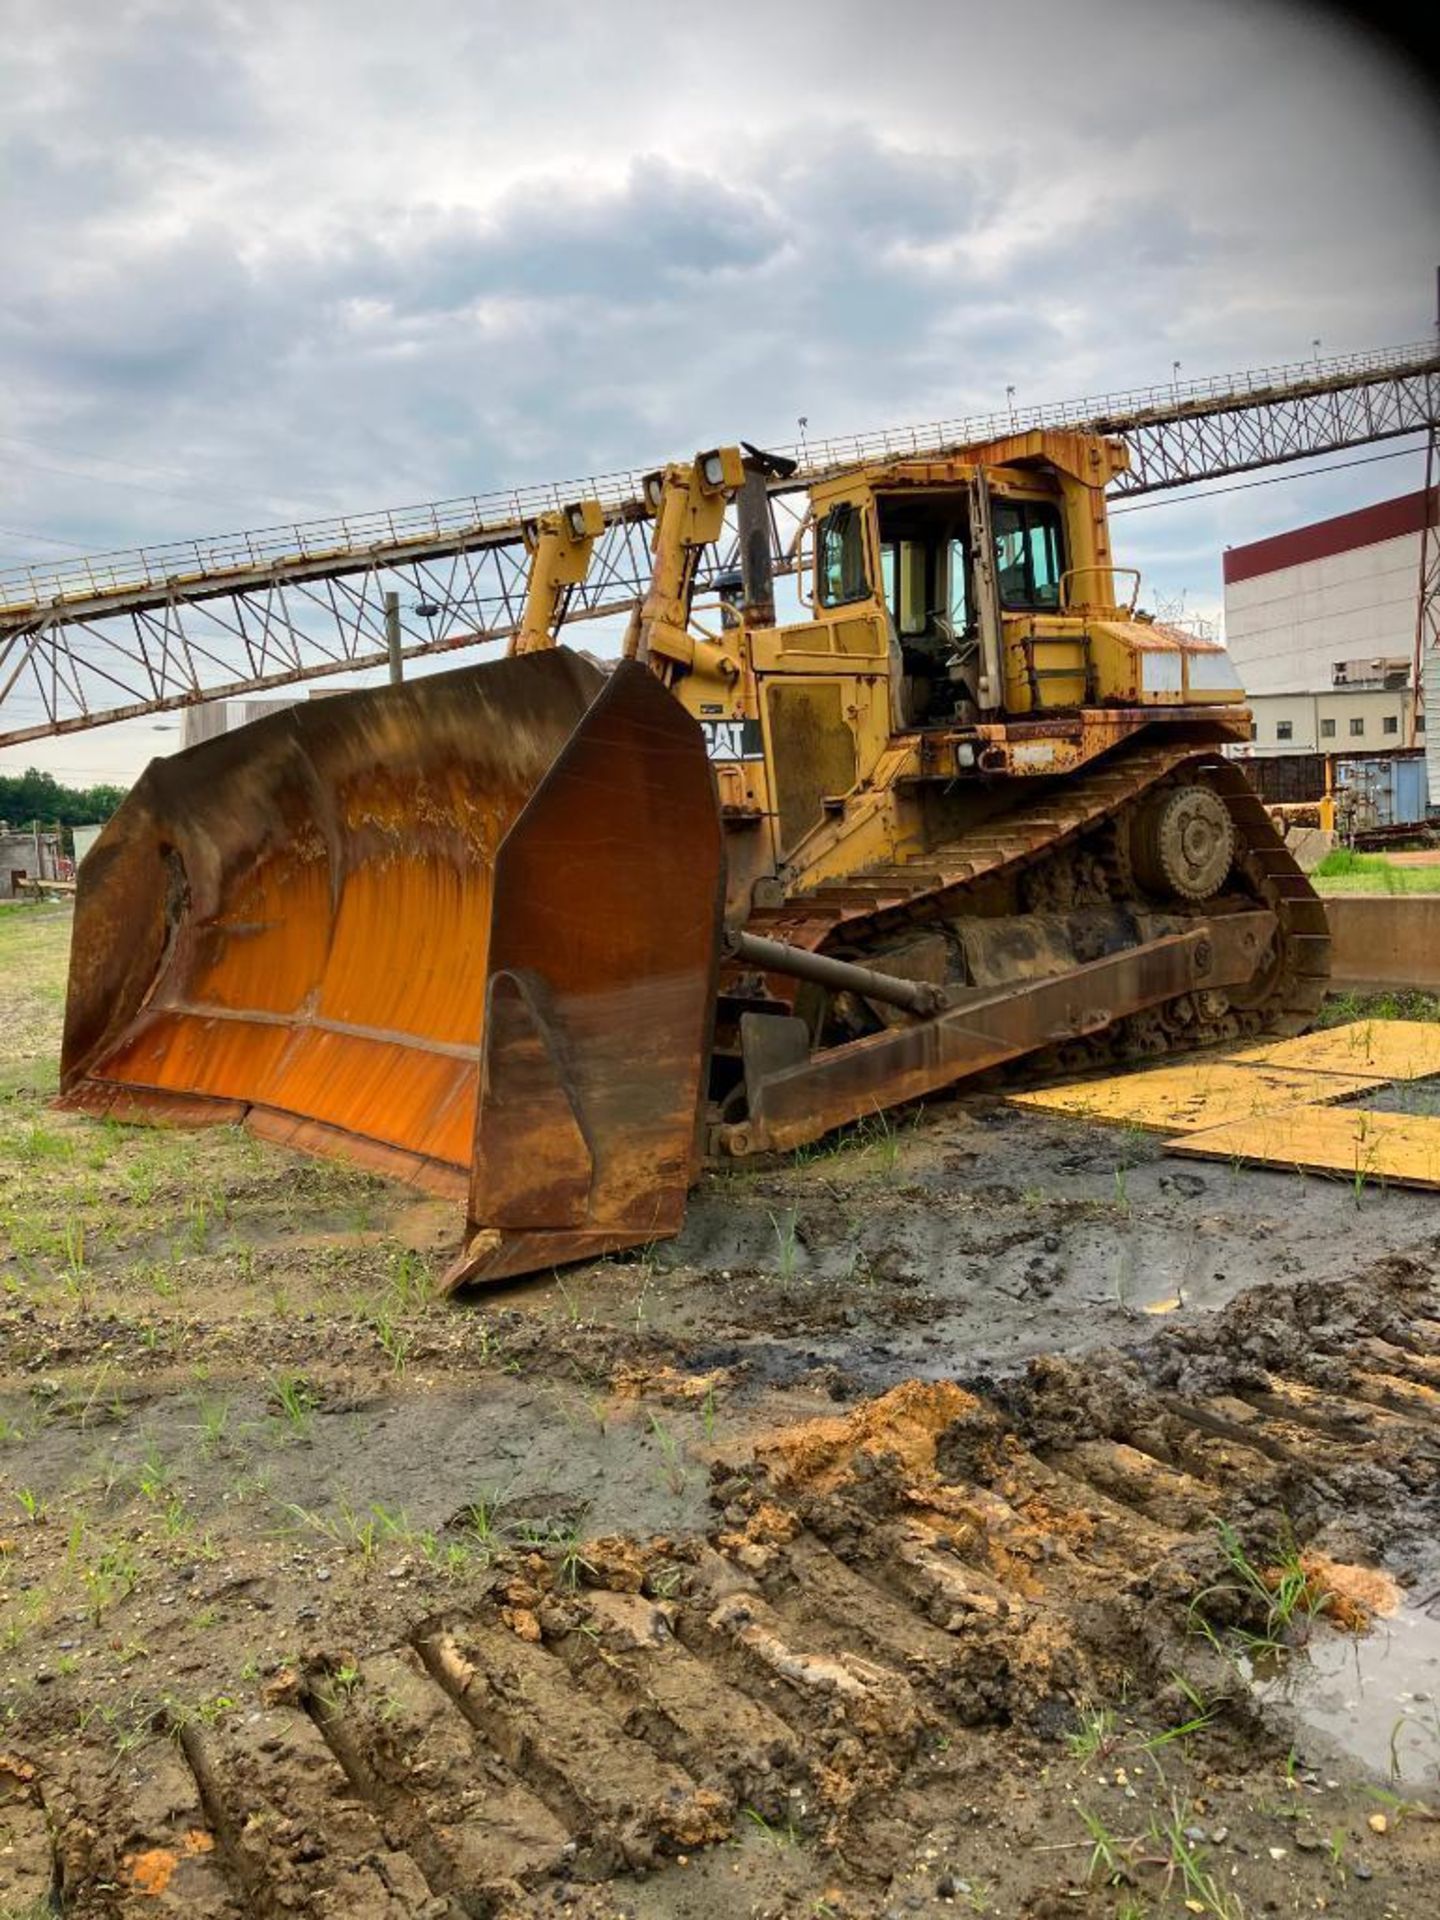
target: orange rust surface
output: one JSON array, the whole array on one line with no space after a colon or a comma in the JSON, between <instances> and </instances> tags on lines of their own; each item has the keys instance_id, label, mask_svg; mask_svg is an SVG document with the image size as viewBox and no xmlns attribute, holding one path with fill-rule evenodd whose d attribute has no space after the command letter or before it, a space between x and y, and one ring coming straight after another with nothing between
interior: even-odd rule
<instances>
[{"instance_id":1,"label":"orange rust surface","mask_svg":"<svg viewBox=\"0 0 1440 1920\"><path fill-rule=\"evenodd\" d=\"M95 1089L124 1089L138 1114L156 1096L223 1103L214 1117L234 1118L234 1103L271 1111L456 1170L468 1170L474 1138L496 850L603 683L573 654L506 662L290 710L151 766L101 837L79 893L62 1073L65 1095L90 1108Z\"/></svg>"},{"instance_id":2,"label":"orange rust surface","mask_svg":"<svg viewBox=\"0 0 1440 1920\"><path fill-rule=\"evenodd\" d=\"M381 1040L301 1025L253 1023L242 1018L217 1020L196 1012L167 1010L145 1019L133 1039L106 1059L104 1073L130 1086L244 1101L304 1116L460 1167L467 1167L474 1124L478 1047L459 1059L430 1051L412 1036Z\"/></svg>"}]
</instances>

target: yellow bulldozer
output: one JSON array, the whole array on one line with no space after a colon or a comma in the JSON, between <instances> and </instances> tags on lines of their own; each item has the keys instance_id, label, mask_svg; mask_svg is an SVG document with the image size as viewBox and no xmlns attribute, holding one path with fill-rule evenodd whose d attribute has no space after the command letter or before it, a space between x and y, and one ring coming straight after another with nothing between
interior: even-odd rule
<instances>
[{"instance_id":1,"label":"yellow bulldozer","mask_svg":"<svg viewBox=\"0 0 1440 1920\"><path fill-rule=\"evenodd\" d=\"M80 874L62 1065L63 1105L156 1124L242 1122L263 1137L361 1164L465 1201L467 1230L449 1285L528 1273L674 1235L701 1164L780 1150L1028 1056L1057 1070L1304 1026L1322 1002L1330 969L1326 916L1225 745L1250 737L1250 716L1225 650L1137 615L1138 578L1112 562L1105 488L1127 460L1124 445L1090 433L1025 431L950 456L858 465L815 481L795 583L802 619L777 621L770 488L784 464L754 449L720 448L651 476L629 514L651 517L652 578L612 668L555 643L567 595L584 576L605 515L587 500L529 526L529 593L507 659L296 706L151 765L98 840ZM739 561L702 604L695 580L731 509Z\"/></svg>"}]
</instances>

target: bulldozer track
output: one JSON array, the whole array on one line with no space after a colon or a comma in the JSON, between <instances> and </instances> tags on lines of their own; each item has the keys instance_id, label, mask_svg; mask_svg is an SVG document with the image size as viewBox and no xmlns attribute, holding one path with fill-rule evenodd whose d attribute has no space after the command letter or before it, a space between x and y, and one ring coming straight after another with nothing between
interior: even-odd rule
<instances>
[{"instance_id":1,"label":"bulldozer track","mask_svg":"<svg viewBox=\"0 0 1440 1920\"><path fill-rule=\"evenodd\" d=\"M1126 812L1164 783L1194 778L1212 786L1221 796L1236 828L1236 868L1257 902L1275 913L1279 925L1277 964L1254 1004L1239 1007L1229 1018L1189 1021L1183 1034L1169 1033L1153 1015L1067 1048L1067 1065L1121 1051L1150 1054L1263 1032L1285 1035L1301 1032L1323 1003L1329 978L1330 936L1323 906L1240 769L1213 750L1186 743L1158 742L1118 750L1088 770L1050 787L1016 808L912 860L864 870L838 883L813 889L756 920L757 931L782 930L789 939L861 953L898 924L962 915L978 890L1017 880L1076 846L1083 836L1119 826ZM1134 898L1123 864L1117 868L1112 859L1109 885L1116 905ZM1209 901L1191 911L1211 911Z\"/></svg>"},{"instance_id":2,"label":"bulldozer track","mask_svg":"<svg viewBox=\"0 0 1440 1920\"><path fill-rule=\"evenodd\" d=\"M1440 1489L1440 1300L1404 1266L1383 1286L1311 1287L1236 1307L1127 1358L1035 1360L1021 1379L984 1396L952 1382L908 1382L846 1412L777 1430L715 1476L716 1523L706 1537L678 1541L610 1539L502 1563L487 1584L383 1648L319 1648L259 1693L178 1723L106 1772L103 1798L70 1744L34 1765L0 1760L0 1900L28 1887L68 1914L424 1916L522 1915L561 1897L573 1913L600 1915L607 1883L703 1853L755 1824L799 1838L857 1884L878 1884L926 1793L950 1794L970 1743L999 1728L1058 1741L1082 1701L1157 1696L1176 1671L1216 1688L1215 1655L1187 1627L1187 1610L1208 1583L1218 1520L1273 1539L1283 1523L1315 1555L1363 1499L1376 1546L1399 1554L1434 1526ZM1346 1568L1314 1560L1342 1595ZM1251 1712L1229 1676L1229 1709Z\"/></svg>"}]
</instances>

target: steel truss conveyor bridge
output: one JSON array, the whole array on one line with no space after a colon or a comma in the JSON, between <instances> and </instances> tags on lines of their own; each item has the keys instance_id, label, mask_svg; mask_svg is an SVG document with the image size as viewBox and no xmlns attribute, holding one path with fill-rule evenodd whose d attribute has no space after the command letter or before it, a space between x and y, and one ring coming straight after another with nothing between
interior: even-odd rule
<instances>
[{"instance_id":1,"label":"steel truss conveyor bridge","mask_svg":"<svg viewBox=\"0 0 1440 1920\"><path fill-rule=\"evenodd\" d=\"M585 582L570 595L567 622L626 613L645 589L650 569L640 470L594 478L0 571L0 747L387 663L386 595L400 595L403 656L413 659L503 639L519 622L528 571L522 526L541 512L596 498L607 519ZM795 473L770 481L775 568L795 572L805 547L805 490L821 475L861 461L927 455L1037 427L1084 427L1122 437L1132 461L1112 493L1148 493L1425 431L1440 435L1440 352L1430 343L804 445L782 450L797 462ZM735 564L732 524L698 574L702 591Z\"/></svg>"}]
</instances>

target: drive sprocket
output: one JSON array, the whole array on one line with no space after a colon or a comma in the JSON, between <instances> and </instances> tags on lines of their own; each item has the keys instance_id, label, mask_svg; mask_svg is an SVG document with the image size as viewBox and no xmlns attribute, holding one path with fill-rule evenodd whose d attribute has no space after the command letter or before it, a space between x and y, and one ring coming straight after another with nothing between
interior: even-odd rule
<instances>
[{"instance_id":1,"label":"drive sprocket","mask_svg":"<svg viewBox=\"0 0 1440 1920\"><path fill-rule=\"evenodd\" d=\"M1200 902L1217 895L1228 878L1235 855L1236 837L1231 815L1221 797L1208 785L1190 783L1168 786L1139 805L1130 826L1130 854L1135 877L1150 893Z\"/></svg>"}]
</instances>

